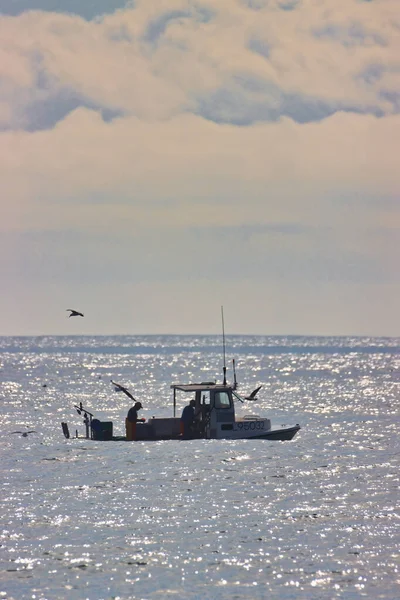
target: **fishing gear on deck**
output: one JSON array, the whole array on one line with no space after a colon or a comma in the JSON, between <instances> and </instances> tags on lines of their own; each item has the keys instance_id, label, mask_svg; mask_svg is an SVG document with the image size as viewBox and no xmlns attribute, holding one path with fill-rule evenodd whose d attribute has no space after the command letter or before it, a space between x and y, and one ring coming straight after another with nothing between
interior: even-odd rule
<instances>
[{"instance_id":1,"label":"fishing gear on deck","mask_svg":"<svg viewBox=\"0 0 400 600\"><path fill-rule=\"evenodd\" d=\"M83 415L81 414L84 413L83 422L85 424L86 432L86 438L90 438L91 428L93 416L93 414L83 407L82 403L81 401L78 407L78 405L74 405L74 407L79 415Z\"/></svg>"}]
</instances>

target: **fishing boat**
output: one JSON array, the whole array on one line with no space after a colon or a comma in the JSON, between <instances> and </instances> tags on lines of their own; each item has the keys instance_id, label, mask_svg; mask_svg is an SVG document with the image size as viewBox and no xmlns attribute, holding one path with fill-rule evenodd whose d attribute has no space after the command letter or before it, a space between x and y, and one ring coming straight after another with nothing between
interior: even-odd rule
<instances>
[{"instance_id":1,"label":"fishing boat","mask_svg":"<svg viewBox=\"0 0 400 600\"><path fill-rule=\"evenodd\" d=\"M248 439L291 440L301 428L299 424L288 426L284 424L272 427L270 419L253 414L237 417L235 413L235 402L255 401L261 385L257 388L247 397L240 396L237 391L236 375L234 385L226 383L225 378L223 383L209 382L182 384L172 384L173 396L173 417L161 418L153 417L144 422L137 422L134 434L131 430L130 422L126 419L126 436L115 436L113 430L113 421L101 421L95 418L93 414L81 405L75 405L78 414L83 416L86 431L85 438L101 441L113 440L115 441L132 440L142 441L192 439L225 439L229 440ZM178 392L189 396L193 400L194 418L189 434L182 431L181 417L176 416L178 401ZM62 423L63 432L66 438L70 438L68 423ZM136 400L125 387L111 382L118 386L134 401Z\"/></svg>"},{"instance_id":2,"label":"fishing boat","mask_svg":"<svg viewBox=\"0 0 400 600\"><path fill-rule=\"evenodd\" d=\"M231 440L246 439L291 440L301 428L299 424L288 426L284 424L272 427L270 419L253 414L242 417L235 417L235 402L255 401L262 385L258 386L249 396L241 397L237 391L238 386L234 358L233 362L233 385L226 382L226 361L223 307L221 307L223 342L223 383L209 382L182 384L175 383L170 386L173 391L173 416L168 418L151 418L146 422L140 420L133 425L127 418L125 422L126 436L113 436L113 425L112 421L102 422L80 404L74 406L78 413L82 415L86 430L85 438L101 441L112 440L117 441L128 440L143 441L193 439L222 439ZM181 418L176 416L177 406L177 391L190 395L193 417L189 428L182 427L183 423ZM134 403L136 400L127 388L111 380L115 391L123 391ZM62 427L65 437L70 438L68 423L63 422Z\"/></svg>"}]
</instances>

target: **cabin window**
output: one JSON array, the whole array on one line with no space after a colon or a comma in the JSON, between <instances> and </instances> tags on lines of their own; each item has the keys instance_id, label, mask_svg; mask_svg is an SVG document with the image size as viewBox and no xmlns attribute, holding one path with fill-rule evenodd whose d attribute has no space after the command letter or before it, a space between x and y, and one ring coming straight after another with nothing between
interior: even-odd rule
<instances>
[{"instance_id":1,"label":"cabin window","mask_svg":"<svg viewBox=\"0 0 400 600\"><path fill-rule=\"evenodd\" d=\"M202 393L202 404L205 405L210 405L210 395L209 391Z\"/></svg>"},{"instance_id":2,"label":"cabin window","mask_svg":"<svg viewBox=\"0 0 400 600\"><path fill-rule=\"evenodd\" d=\"M210 411L210 393L211 392L207 391L202 394L201 399L200 409L196 416L197 418L201 418L203 420L207 419L207 417Z\"/></svg>"},{"instance_id":3,"label":"cabin window","mask_svg":"<svg viewBox=\"0 0 400 600\"><path fill-rule=\"evenodd\" d=\"M215 392L215 396L214 405L216 409L225 409L230 408L231 404L230 401L230 397L228 393L224 391L225 392Z\"/></svg>"}]
</instances>

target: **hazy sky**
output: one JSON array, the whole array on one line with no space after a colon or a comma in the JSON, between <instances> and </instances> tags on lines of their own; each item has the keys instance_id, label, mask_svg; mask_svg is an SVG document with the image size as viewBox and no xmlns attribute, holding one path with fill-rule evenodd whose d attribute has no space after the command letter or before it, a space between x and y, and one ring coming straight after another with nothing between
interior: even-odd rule
<instances>
[{"instance_id":1,"label":"hazy sky","mask_svg":"<svg viewBox=\"0 0 400 600\"><path fill-rule=\"evenodd\" d=\"M224 305L227 333L400 335L400 0L91 0L0 0L0 149L1 255L0 334L220 333L220 305ZM67 307L83 311L86 317L67 319Z\"/></svg>"}]
</instances>

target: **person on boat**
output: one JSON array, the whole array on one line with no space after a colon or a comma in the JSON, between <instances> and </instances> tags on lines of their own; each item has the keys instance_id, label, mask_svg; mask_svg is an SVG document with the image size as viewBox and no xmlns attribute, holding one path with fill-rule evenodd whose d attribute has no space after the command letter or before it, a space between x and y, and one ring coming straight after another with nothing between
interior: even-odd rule
<instances>
[{"instance_id":1,"label":"person on boat","mask_svg":"<svg viewBox=\"0 0 400 600\"><path fill-rule=\"evenodd\" d=\"M140 402L136 402L129 410L127 415L126 422L126 436L128 441L136 440L136 426L137 422L145 422L144 418L138 419L138 411L142 409L142 405Z\"/></svg>"},{"instance_id":2,"label":"person on boat","mask_svg":"<svg viewBox=\"0 0 400 600\"><path fill-rule=\"evenodd\" d=\"M189 405L185 406L182 412L180 420L180 430L182 435L184 439L192 439L194 431L195 407L195 400L191 400Z\"/></svg>"}]
</instances>

